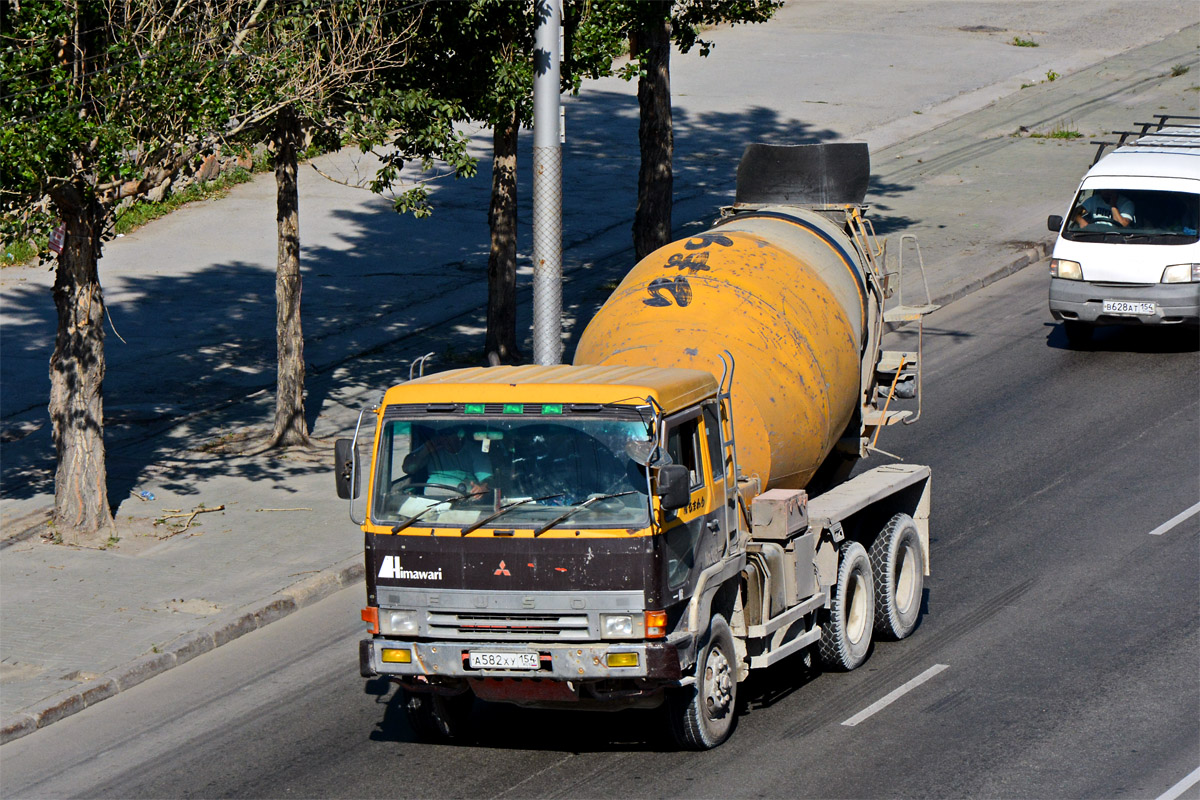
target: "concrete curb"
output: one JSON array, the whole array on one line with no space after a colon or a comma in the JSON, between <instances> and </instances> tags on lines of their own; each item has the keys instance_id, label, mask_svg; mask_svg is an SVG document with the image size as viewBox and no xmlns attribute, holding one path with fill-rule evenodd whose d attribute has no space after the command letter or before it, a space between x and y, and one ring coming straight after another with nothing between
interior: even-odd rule
<instances>
[{"instance_id":1,"label":"concrete curb","mask_svg":"<svg viewBox=\"0 0 1200 800\"><path fill-rule=\"evenodd\" d=\"M971 281L959 287L945 292L932 298L932 303L944 306L986 287L1048 257L1053 247L1053 241L1042 241L1021 252L1019 256L1009 263L981 277Z\"/></svg>"},{"instance_id":2,"label":"concrete curb","mask_svg":"<svg viewBox=\"0 0 1200 800\"><path fill-rule=\"evenodd\" d=\"M278 620L335 592L362 580L365 572L362 554L356 555L268 597L223 616L197 631L183 635L161 652L147 654L124 666L113 669L96 679L65 690L0 721L0 745L20 738L132 687L207 652Z\"/></svg>"}]
</instances>

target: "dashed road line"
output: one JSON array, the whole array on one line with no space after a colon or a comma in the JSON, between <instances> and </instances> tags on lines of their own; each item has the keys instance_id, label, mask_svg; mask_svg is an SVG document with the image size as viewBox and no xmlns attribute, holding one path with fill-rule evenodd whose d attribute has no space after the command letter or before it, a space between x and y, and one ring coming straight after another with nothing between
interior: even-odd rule
<instances>
[{"instance_id":1,"label":"dashed road line","mask_svg":"<svg viewBox=\"0 0 1200 800\"><path fill-rule=\"evenodd\" d=\"M1193 786L1200 782L1200 767L1199 767L1166 792L1155 799L1157 800L1175 800Z\"/></svg>"},{"instance_id":2,"label":"dashed road line","mask_svg":"<svg viewBox=\"0 0 1200 800\"><path fill-rule=\"evenodd\" d=\"M1183 521L1200 511L1200 503L1197 503L1151 531L1148 535L1155 536L1160 535L1170 530Z\"/></svg>"},{"instance_id":3,"label":"dashed road line","mask_svg":"<svg viewBox=\"0 0 1200 800\"><path fill-rule=\"evenodd\" d=\"M948 665L937 664L927 670L840 724L844 726L852 727L857 725L892 703L910 691L948 668Z\"/></svg>"}]
</instances>

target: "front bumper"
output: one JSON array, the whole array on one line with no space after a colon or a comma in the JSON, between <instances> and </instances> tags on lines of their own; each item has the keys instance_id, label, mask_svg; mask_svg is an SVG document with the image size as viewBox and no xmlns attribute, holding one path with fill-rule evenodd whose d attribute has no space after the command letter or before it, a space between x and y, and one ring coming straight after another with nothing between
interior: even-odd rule
<instances>
[{"instance_id":1,"label":"front bumper","mask_svg":"<svg viewBox=\"0 0 1200 800\"><path fill-rule=\"evenodd\" d=\"M1115 324L1132 325L1168 325L1179 324L1200 325L1200 283L1162 284L1140 284L1128 285L1068 280L1060 278L1050 278L1049 309L1055 320L1070 320L1099 325ZM1154 315L1105 314L1103 310L1104 300L1117 300L1133 302L1154 302L1156 307Z\"/></svg>"},{"instance_id":2,"label":"front bumper","mask_svg":"<svg viewBox=\"0 0 1200 800\"><path fill-rule=\"evenodd\" d=\"M416 642L374 638L360 640L360 672L365 677L385 675L409 678L418 676L450 678L521 678L565 681L635 679L678 681L682 674L676 648L666 642L597 643L555 644L536 642L527 644L466 642L460 641ZM471 669L468 663L468 653L472 650L494 653L537 651L541 667L537 670ZM636 654L637 665L616 667L607 665L609 654ZM383 661L383 650L409 651L408 662Z\"/></svg>"}]
</instances>

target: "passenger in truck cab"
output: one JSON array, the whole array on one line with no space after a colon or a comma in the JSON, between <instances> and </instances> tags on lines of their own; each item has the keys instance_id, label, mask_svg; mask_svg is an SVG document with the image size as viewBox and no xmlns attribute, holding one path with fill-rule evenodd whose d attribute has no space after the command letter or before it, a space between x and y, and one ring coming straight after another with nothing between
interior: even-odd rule
<instances>
[{"instance_id":1,"label":"passenger in truck cab","mask_svg":"<svg viewBox=\"0 0 1200 800\"><path fill-rule=\"evenodd\" d=\"M474 494L489 491L493 473L492 466L480 443L472 440L465 428L460 428L453 430L436 432L423 444L404 458L403 469L410 476L424 474L425 495L429 497L451 497L461 494Z\"/></svg>"}]
</instances>

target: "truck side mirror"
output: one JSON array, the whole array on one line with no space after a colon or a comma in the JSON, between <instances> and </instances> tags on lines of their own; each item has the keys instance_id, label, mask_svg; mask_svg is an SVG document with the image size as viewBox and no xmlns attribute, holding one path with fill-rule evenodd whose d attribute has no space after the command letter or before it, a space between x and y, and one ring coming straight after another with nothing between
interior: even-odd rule
<instances>
[{"instance_id":1,"label":"truck side mirror","mask_svg":"<svg viewBox=\"0 0 1200 800\"><path fill-rule=\"evenodd\" d=\"M1061 230L1063 222L1063 217L1058 215L1049 215L1047 221L1047 227L1049 231L1057 233Z\"/></svg>"},{"instance_id":2,"label":"truck side mirror","mask_svg":"<svg viewBox=\"0 0 1200 800\"><path fill-rule=\"evenodd\" d=\"M660 497L660 507L665 510L673 510L685 507L690 501L690 472L686 466L679 464L672 464L660 468L657 472L657 478L656 495Z\"/></svg>"},{"instance_id":3,"label":"truck side mirror","mask_svg":"<svg viewBox=\"0 0 1200 800\"><path fill-rule=\"evenodd\" d=\"M358 461L358 456L351 439L342 438L335 441L335 477L337 494L340 499L358 498L359 494L358 478L361 474ZM352 476L355 480L352 488Z\"/></svg>"}]
</instances>

